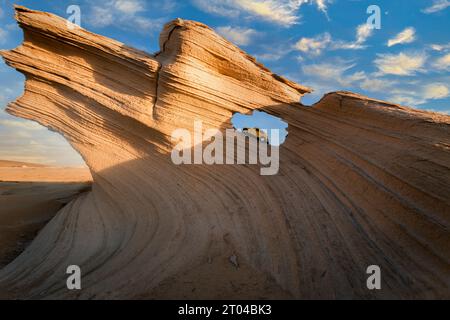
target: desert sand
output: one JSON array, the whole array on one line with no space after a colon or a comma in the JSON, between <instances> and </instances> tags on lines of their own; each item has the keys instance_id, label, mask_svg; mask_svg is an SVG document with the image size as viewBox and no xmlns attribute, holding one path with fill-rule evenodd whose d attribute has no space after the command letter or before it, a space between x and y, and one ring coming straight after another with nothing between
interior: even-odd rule
<instances>
[{"instance_id":1,"label":"desert sand","mask_svg":"<svg viewBox=\"0 0 450 320\"><path fill-rule=\"evenodd\" d=\"M88 168L60 167L56 167L39 164L9 161L0 160L0 182L61 182L65 183L72 182L88 182L92 181L92 177Z\"/></svg>"},{"instance_id":2,"label":"desert sand","mask_svg":"<svg viewBox=\"0 0 450 320\"><path fill-rule=\"evenodd\" d=\"M79 196L58 212L20 256L0 270L0 295L9 298L69 299L146 298L363 298L449 298L450 260L450 117L397 105L348 92L331 92L311 108L301 105L301 97L312 90L274 74L250 56L203 24L179 19L168 23L160 35L160 53L149 54L80 28L68 28L65 20L54 15L17 7L17 19L24 32L24 43L14 50L0 52L7 64L26 75L25 95L8 105L7 111L12 115L36 121L61 133L84 158L93 176L93 190ZM280 172L273 176L260 176L258 165L174 165L169 157L174 144L170 137L175 128L192 130L194 120L202 120L205 128L231 129L230 117L237 112L247 114L259 109L288 122L289 137L280 148ZM82 290L69 291L66 286L66 267L72 264L80 265L83 273ZM382 272L382 290L369 291L366 286L366 270L369 265L380 265Z\"/></svg>"},{"instance_id":3,"label":"desert sand","mask_svg":"<svg viewBox=\"0 0 450 320\"><path fill-rule=\"evenodd\" d=\"M46 165L0 160L0 216L0 268L5 266L21 253L35 236L56 213L66 204L80 194L90 189L90 174L88 169L47 167Z\"/></svg>"}]
</instances>

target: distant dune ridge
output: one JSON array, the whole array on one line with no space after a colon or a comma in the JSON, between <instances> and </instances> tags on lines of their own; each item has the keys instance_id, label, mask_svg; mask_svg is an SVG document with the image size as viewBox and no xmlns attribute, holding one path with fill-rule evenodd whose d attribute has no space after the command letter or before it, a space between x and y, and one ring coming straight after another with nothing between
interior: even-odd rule
<instances>
[{"instance_id":1,"label":"distant dune ridge","mask_svg":"<svg viewBox=\"0 0 450 320\"><path fill-rule=\"evenodd\" d=\"M35 168L44 167L47 165L40 164L23 162L15 161L4 160L0 160L0 168L4 167L13 168L31 167Z\"/></svg>"},{"instance_id":2,"label":"distant dune ridge","mask_svg":"<svg viewBox=\"0 0 450 320\"><path fill-rule=\"evenodd\" d=\"M0 298L69 298L90 299L125 298L449 298L450 260L450 116L411 109L347 92L329 93L313 107L305 107L298 102L310 89L275 75L248 55L203 24L177 19L165 25L160 37L161 52L151 55L81 29L67 29L65 20L56 16L17 6L16 17L24 32L24 43L16 49L0 52L6 62L26 76L25 94L7 107L7 112L20 117L34 120L61 133L82 156L91 170L94 181L92 191L81 195L67 205L52 219L23 253L0 271ZM246 114L257 109L276 116L288 123L289 136L280 149L280 172L273 176L260 176L258 165L175 165L170 161L171 133L176 128L192 129L194 119L203 120L204 128L231 128L230 119L235 111ZM66 266L77 264L82 268L82 291L69 291L66 287ZM370 265L380 265L382 272L382 290L368 290L366 269Z\"/></svg>"}]
</instances>

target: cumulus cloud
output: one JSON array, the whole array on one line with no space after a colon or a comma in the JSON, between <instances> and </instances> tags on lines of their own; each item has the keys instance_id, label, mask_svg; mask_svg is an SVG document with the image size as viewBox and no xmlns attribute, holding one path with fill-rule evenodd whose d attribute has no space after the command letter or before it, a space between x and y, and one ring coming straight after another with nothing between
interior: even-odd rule
<instances>
[{"instance_id":1,"label":"cumulus cloud","mask_svg":"<svg viewBox=\"0 0 450 320\"><path fill-rule=\"evenodd\" d=\"M317 55L321 54L323 50L327 48L331 42L331 35L328 33L324 33L313 38L309 38L305 37L301 38L295 45L295 49L307 54Z\"/></svg>"},{"instance_id":2,"label":"cumulus cloud","mask_svg":"<svg viewBox=\"0 0 450 320\"><path fill-rule=\"evenodd\" d=\"M433 64L434 67L439 70L450 70L450 53L449 53L437 59Z\"/></svg>"},{"instance_id":3,"label":"cumulus cloud","mask_svg":"<svg viewBox=\"0 0 450 320\"><path fill-rule=\"evenodd\" d=\"M415 34L415 30L413 27L409 27L404 30L398 34L393 38L388 40L387 47L391 47L395 45L400 44L412 43L416 38Z\"/></svg>"},{"instance_id":4,"label":"cumulus cloud","mask_svg":"<svg viewBox=\"0 0 450 320\"><path fill-rule=\"evenodd\" d=\"M308 3L315 4L320 11L326 13L327 5L330 1L328 0L191 0L200 9L209 13L232 17L238 16L243 13L250 16L258 17L271 22L283 25L290 26L298 24L300 19L299 10L301 6Z\"/></svg>"},{"instance_id":5,"label":"cumulus cloud","mask_svg":"<svg viewBox=\"0 0 450 320\"><path fill-rule=\"evenodd\" d=\"M416 81L410 82L400 81L383 77L379 74L373 73L368 74L363 71L354 70L356 65L352 61L338 60L323 63L303 65L302 68L303 77L302 82L313 87L316 92L315 97L320 98L324 93L343 89L355 91L355 88L359 88L368 92L375 93L382 99L413 107L423 105L430 101L440 99L444 99L450 97L450 89L448 85L443 82L433 82L426 84L421 84Z\"/></svg>"},{"instance_id":6,"label":"cumulus cloud","mask_svg":"<svg viewBox=\"0 0 450 320\"><path fill-rule=\"evenodd\" d=\"M253 29L247 28L235 27L227 26L224 26L216 28L216 31L225 38L230 41L237 45L241 45L243 46L248 45L253 41L254 37L258 35L259 33Z\"/></svg>"},{"instance_id":7,"label":"cumulus cloud","mask_svg":"<svg viewBox=\"0 0 450 320\"><path fill-rule=\"evenodd\" d=\"M415 53L408 54L403 52L398 54L378 54L374 62L379 71L379 74L389 74L401 76L408 76L413 75L417 72L421 71L425 63L427 58L425 54L421 53Z\"/></svg>"},{"instance_id":8,"label":"cumulus cloud","mask_svg":"<svg viewBox=\"0 0 450 320\"><path fill-rule=\"evenodd\" d=\"M428 14L438 12L450 7L450 1L448 0L434 0L432 5L431 6L424 9L423 12Z\"/></svg>"},{"instance_id":9,"label":"cumulus cloud","mask_svg":"<svg viewBox=\"0 0 450 320\"><path fill-rule=\"evenodd\" d=\"M446 85L437 83L435 84L426 85L423 89L423 93L424 99L430 100L431 99L442 99L450 96L450 92L448 87Z\"/></svg>"}]
</instances>

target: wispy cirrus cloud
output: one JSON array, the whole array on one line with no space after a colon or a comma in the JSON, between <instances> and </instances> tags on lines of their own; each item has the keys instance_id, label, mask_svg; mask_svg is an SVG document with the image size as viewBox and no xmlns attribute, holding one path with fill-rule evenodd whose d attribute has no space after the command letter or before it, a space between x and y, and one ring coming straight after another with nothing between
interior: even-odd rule
<instances>
[{"instance_id":1,"label":"wispy cirrus cloud","mask_svg":"<svg viewBox=\"0 0 450 320\"><path fill-rule=\"evenodd\" d=\"M341 87L348 87L352 86L356 83L364 80L367 77L363 71L347 72L355 67L355 64L350 61L347 61L338 59L338 60L330 62L308 64L302 65L302 70L303 74L316 80L320 80L326 85L331 86L333 85Z\"/></svg>"},{"instance_id":2,"label":"wispy cirrus cloud","mask_svg":"<svg viewBox=\"0 0 450 320\"><path fill-rule=\"evenodd\" d=\"M387 44L388 48L399 44L405 44L414 42L416 39L416 32L414 28L412 27L408 27L398 34L393 38L388 40Z\"/></svg>"},{"instance_id":3,"label":"wispy cirrus cloud","mask_svg":"<svg viewBox=\"0 0 450 320\"><path fill-rule=\"evenodd\" d=\"M370 92L382 93L387 92L394 86L398 84L398 82L394 80L391 80L383 78L378 78L374 75L369 75L371 76L367 76L364 80L359 82L359 87L364 90Z\"/></svg>"},{"instance_id":4,"label":"wispy cirrus cloud","mask_svg":"<svg viewBox=\"0 0 450 320\"><path fill-rule=\"evenodd\" d=\"M428 14L438 12L444 10L449 7L450 7L450 0L434 0L432 5L422 10L424 13Z\"/></svg>"},{"instance_id":5,"label":"wispy cirrus cloud","mask_svg":"<svg viewBox=\"0 0 450 320\"><path fill-rule=\"evenodd\" d=\"M301 38L294 46L295 49L309 55L315 56L319 56L323 51L328 50L339 50L344 49L355 50L367 48L366 47L365 43L369 37L373 34L373 30L368 24L364 23L356 27L355 34L355 40L353 41L333 40L330 34L327 32L324 33L311 38L305 37Z\"/></svg>"},{"instance_id":6,"label":"wispy cirrus cloud","mask_svg":"<svg viewBox=\"0 0 450 320\"><path fill-rule=\"evenodd\" d=\"M159 31L162 27L165 21L163 18L148 18L144 13L148 11L149 4L147 2L140 0L102 0L94 3L90 6L90 10L87 17L87 22L92 26L101 28L114 26L123 29L128 29L139 30L142 32L146 32Z\"/></svg>"},{"instance_id":7,"label":"wispy cirrus cloud","mask_svg":"<svg viewBox=\"0 0 450 320\"><path fill-rule=\"evenodd\" d=\"M378 74L387 74L401 76L410 76L415 74L418 72L423 71L423 67L426 63L427 57L424 53L406 53L402 52L398 54L378 54L376 59L373 61L378 69Z\"/></svg>"},{"instance_id":8,"label":"wispy cirrus cloud","mask_svg":"<svg viewBox=\"0 0 450 320\"><path fill-rule=\"evenodd\" d=\"M449 86L443 83L431 83L429 84L416 86L413 88L395 88L391 91L391 95L389 97L390 100L396 103L414 107L425 104L432 100L436 100L448 98L450 95L450 90Z\"/></svg>"},{"instance_id":9,"label":"wispy cirrus cloud","mask_svg":"<svg viewBox=\"0 0 450 320\"><path fill-rule=\"evenodd\" d=\"M450 43L446 44L431 44L430 47L432 50L437 51L443 51L450 50Z\"/></svg>"},{"instance_id":10,"label":"wispy cirrus cloud","mask_svg":"<svg viewBox=\"0 0 450 320\"><path fill-rule=\"evenodd\" d=\"M319 10L325 13L327 12L327 5L332 2L329 0L192 0L193 3L200 9L209 13L215 14L223 16L234 17L242 15L242 14L253 17L257 17L280 25L291 26L300 23L300 16L299 11L301 6L308 3L316 5Z\"/></svg>"},{"instance_id":11,"label":"wispy cirrus cloud","mask_svg":"<svg viewBox=\"0 0 450 320\"><path fill-rule=\"evenodd\" d=\"M223 36L223 37L237 45L241 45L244 46L248 45L253 42L254 38L260 34L260 33L253 29L249 28L236 27L228 26L224 26L216 28L217 33Z\"/></svg>"},{"instance_id":12,"label":"wispy cirrus cloud","mask_svg":"<svg viewBox=\"0 0 450 320\"><path fill-rule=\"evenodd\" d=\"M333 44L332 49L353 49L355 50L362 49L366 48L365 43L368 38L373 34L373 29L369 24L365 23L360 25L356 28L356 33L355 40L351 42L341 41L337 41Z\"/></svg>"}]
</instances>

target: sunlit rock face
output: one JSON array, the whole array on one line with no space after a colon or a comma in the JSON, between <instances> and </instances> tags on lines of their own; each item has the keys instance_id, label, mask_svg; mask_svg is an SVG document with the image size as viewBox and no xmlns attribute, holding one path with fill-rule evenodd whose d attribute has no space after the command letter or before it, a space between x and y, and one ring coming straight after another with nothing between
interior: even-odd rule
<instances>
[{"instance_id":1,"label":"sunlit rock face","mask_svg":"<svg viewBox=\"0 0 450 320\"><path fill-rule=\"evenodd\" d=\"M79 28L68 29L65 20L49 14L16 7L17 19L25 34L23 44L14 50L1 52L6 62L26 76L25 94L7 107L10 114L38 122L61 133L83 157L90 168L94 179L92 191L79 197L63 208L19 257L0 271L0 297L15 298L354 298L449 298L450 126L450 117L411 109L347 92L330 93L310 109L298 102L310 89L273 74L253 58L200 23L178 19L167 24L160 36L161 52L151 55ZM194 120L201 120L204 128L232 129L231 118L234 113L250 114L255 109L279 117L288 124L289 136L280 147L279 174L261 177L258 165L174 165L169 157L174 144L170 134L177 128L192 130ZM82 271L82 290L69 291L66 286L66 267L79 264ZM382 269L382 290L368 290L366 268L376 264Z\"/></svg>"}]
</instances>

